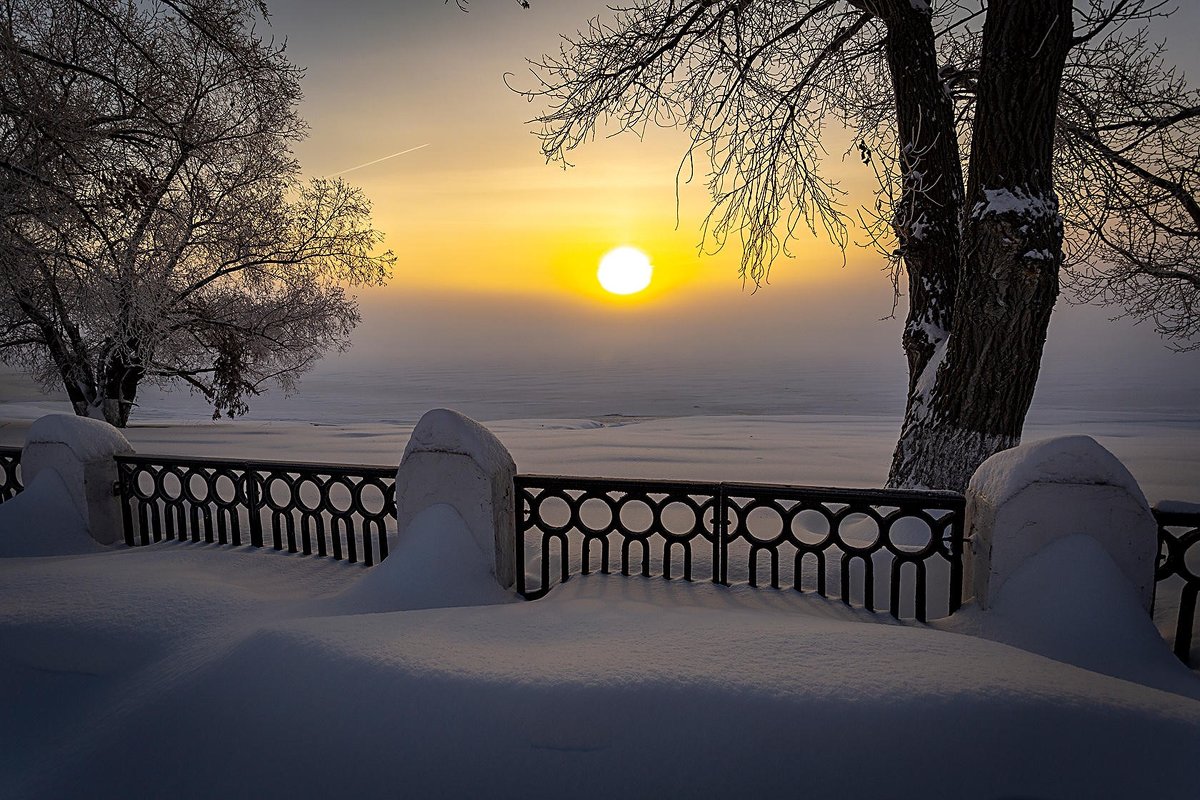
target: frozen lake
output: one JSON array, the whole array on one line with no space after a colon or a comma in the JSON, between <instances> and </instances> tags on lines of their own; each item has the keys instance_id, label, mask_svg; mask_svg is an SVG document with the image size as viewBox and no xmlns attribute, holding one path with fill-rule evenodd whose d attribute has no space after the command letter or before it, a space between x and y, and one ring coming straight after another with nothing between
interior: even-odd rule
<instances>
[{"instance_id":1,"label":"frozen lake","mask_svg":"<svg viewBox=\"0 0 1200 800\"><path fill-rule=\"evenodd\" d=\"M412 424L430 407L450 407L489 423L513 449L523 471L671 478L870 486L882 483L902 417L905 379L896 321L851 320L866 333L854 339L832 316L814 329L825 338L795 334L795 348L745 346L735 334L760 335L751 314L725 321L714 334L709 317L677 319L659 335L642 328L634 335L616 327L598 336L596 324L515 312L481 334L463 332L457 318L440 305L432 310L407 308L391 315L369 309L352 351L322 360L290 398L274 390L250 400L251 413L242 420L213 423L202 396L144 390L128 436L142 452L282 458L385 464L396 463ZM1056 314L1025 436L1026 440L1067 433L1092 434L1130 466L1151 499L1200 499L1200 353L1170 353L1144 328L1108 322L1102 310L1067 307ZM63 400L43 397L25 377L0 372L0 419L28 421L45 412L68 410ZM0 425L1 444L19 444L26 423Z\"/></svg>"}]
</instances>

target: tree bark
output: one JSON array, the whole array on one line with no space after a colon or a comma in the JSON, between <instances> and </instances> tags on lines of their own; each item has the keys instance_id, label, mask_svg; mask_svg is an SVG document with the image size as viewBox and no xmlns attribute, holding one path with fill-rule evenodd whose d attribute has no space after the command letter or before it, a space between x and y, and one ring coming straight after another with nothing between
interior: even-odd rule
<instances>
[{"instance_id":1,"label":"tree bark","mask_svg":"<svg viewBox=\"0 0 1200 800\"><path fill-rule=\"evenodd\" d=\"M962 202L962 170L952 103L940 79L931 14L904 0L877 4L889 32L884 42L894 90L902 187L901 202L894 211L893 225L907 273L910 302L902 341L908 363L910 393L951 327L959 272L959 218Z\"/></svg>"},{"instance_id":2,"label":"tree bark","mask_svg":"<svg viewBox=\"0 0 1200 800\"><path fill-rule=\"evenodd\" d=\"M126 351L109 352L102 369L102 391L97 399L99 408L106 422L118 428L125 428L135 401L138 387L144 375L144 370L137 355L137 342L129 342Z\"/></svg>"},{"instance_id":3,"label":"tree bark","mask_svg":"<svg viewBox=\"0 0 1200 800\"><path fill-rule=\"evenodd\" d=\"M1052 154L1055 119L1062 73L1072 34L1072 7L1069 0L992 0L985 25L962 236L962 262L950 335L911 390L903 428L893 461L889 485L964 490L975 468L990 455L1017 444L1036 384L1047 327L1058 292L1058 272L1062 259L1062 224L1053 182Z\"/></svg>"},{"instance_id":4,"label":"tree bark","mask_svg":"<svg viewBox=\"0 0 1200 800\"><path fill-rule=\"evenodd\" d=\"M22 292L14 292L14 300L25 316L37 329L61 379L74 413L79 416L87 417L95 394L95 382L85 354L80 354L60 333L52 318L32 300Z\"/></svg>"}]
</instances>

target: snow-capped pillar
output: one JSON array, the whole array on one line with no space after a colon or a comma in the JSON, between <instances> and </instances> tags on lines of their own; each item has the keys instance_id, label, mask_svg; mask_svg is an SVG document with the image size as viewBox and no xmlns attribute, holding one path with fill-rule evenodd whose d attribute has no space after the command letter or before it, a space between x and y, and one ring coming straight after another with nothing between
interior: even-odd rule
<instances>
[{"instance_id":1,"label":"snow-capped pillar","mask_svg":"<svg viewBox=\"0 0 1200 800\"><path fill-rule=\"evenodd\" d=\"M1158 551L1157 528L1152 512L1137 482L1121 462L1090 436L1068 436L1034 442L1000 452L985 461L972 476L967 493L966 522L969 542L965 567L964 594L972 594L985 610L999 594L1006 580L1026 561L1054 541L1077 534L1088 535L1100 543L1134 587L1143 605L1149 610L1153 596L1155 563ZM1063 582L1071 581L1070 575L1062 575Z\"/></svg>"},{"instance_id":2,"label":"snow-capped pillar","mask_svg":"<svg viewBox=\"0 0 1200 800\"><path fill-rule=\"evenodd\" d=\"M434 409L424 414L414 429L397 472L396 495L398 537L402 539L413 518L432 505L445 504L453 507L468 527L477 543L489 557L494 553L494 574L501 587L509 588L515 584L515 530L514 481L516 465L508 450L487 428L460 413L446 409Z\"/></svg>"},{"instance_id":3,"label":"snow-capped pillar","mask_svg":"<svg viewBox=\"0 0 1200 800\"><path fill-rule=\"evenodd\" d=\"M68 414L51 414L39 418L28 429L22 454L22 472L27 485L31 484L41 471L50 470L57 472L67 490L69 501L77 508L92 538L102 544L112 544L122 539L123 524L120 498L113 492L118 476L114 455L132 453L133 449L119 430L104 422Z\"/></svg>"}]
</instances>

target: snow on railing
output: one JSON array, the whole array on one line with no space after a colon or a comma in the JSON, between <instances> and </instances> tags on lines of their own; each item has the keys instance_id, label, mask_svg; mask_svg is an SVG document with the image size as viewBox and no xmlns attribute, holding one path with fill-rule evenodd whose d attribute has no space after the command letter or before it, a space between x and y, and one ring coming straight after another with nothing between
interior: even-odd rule
<instances>
[{"instance_id":1,"label":"snow on railing","mask_svg":"<svg viewBox=\"0 0 1200 800\"><path fill-rule=\"evenodd\" d=\"M725 585L744 582L756 587L762 583L841 598L846 603L922 621L952 613L960 606L963 575L964 497L948 492L843 489L772 485L518 475L515 482L517 505L518 563L525 563L527 550L535 553L537 586L530 589L530 577L518 570L517 590L529 599L544 596L556 580L567 581L573 572L612 571L692 580L697 576Z\"/></svg>"},{"instance_id":2,"label":"snow on railing","mask_svg":"<svg viewBox=\"0 0 1200 800\"><path fill-rule=\"evenodd\" d=\"M117 455L126 544L132 546L173 539L264 547L362 562L369 566L387 556L387 534L395 519L394 485L396 469L370 466L183 458L169 456Z\"/></svg>"},{"instance_id":3,"label":"snow on railing","mask_svg":"<svg viewBox=\"0 0 1200 800\"><path fill-rule=\"evenodd\" d=\"M21 448L13 447L0 447L0 502L12 499L23 487L20 474Z\"/></svg>"}]
</instances>

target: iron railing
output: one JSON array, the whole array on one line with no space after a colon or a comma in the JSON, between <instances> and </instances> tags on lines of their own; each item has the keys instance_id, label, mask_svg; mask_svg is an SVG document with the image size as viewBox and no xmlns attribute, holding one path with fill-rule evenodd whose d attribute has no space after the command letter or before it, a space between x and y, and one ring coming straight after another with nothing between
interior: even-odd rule
<instances>
[{"instance_id":1,"label":"iron railing","mask_svg":"<svg viewBox=\"0 0 1200 800\"><path fill-rule=\"evenodd\" d=\"M565 582L573 572L613 571L691 580L696 576L726 585L743 581L840 597L843 602L918 620L954 613L961 602L964 498L956 493L841 489L733 483L679 482L521 475L515 479L518 564L526 564L526 551L531 547L540 560L534 587L523 569L517 569L518 592L530 599L541 597L552 587L552 573Z\"/></svg>"},{"instance_id":2,"label":"iron railing","mask_svg":"<svg viewBox=\"0 0 1200 800\"><path fill-rule=\"evenodd\" d=\"M842 489L735 483L518 475L515 480L518 563L532 550L538 562L533 575L517 570L517 592L536 600L574 572L613 571L693 580L698 577L725 585L742 582L839 597L845 603L923 621L953 613L961 605L965 498L953 492ZM375 564L388 555L387 533L395 524L394 469L385 467L123 455L116 457L127 544L133 546L171 539L251 545ZM1187 663L1194 640L1200 592L1200 512L1156 510L1160 549L1156 573L1156 604L1159 621L1174 619L1174 652ZM20 448L0 448L0 502L21 491Z\"/></svg>"},{"instance_id":3,"label":"iron railing","mask_svg":"<svg viewBox=\"0 0 1200 800\"><path fill-rule=\"evenodd\" d=\"M0 503L10 499L22 490L23 486L20 473L20 466L22 450L18 447L0 447Z\"/></svg>"},{"instance_id":4,"label":"iron railing","mask_svg":"<svg viewBox=\"0 0 1200 800\"><path fill-rule=\"evenodd\" d=\"M257 546L331 557L373 565L388 555L387 535L395 520L395 468L222 459L201 459L139 455L120 455L116 457L123 510L125 542L132 546L173 539Z\"/></svg>"},{"instance_id":5,"label":"iron railing","mask_svg":"<svg viewBox=\"0 0 1200 800\"><path fill-rule=\"evenodd\" d=\"M1159 554L1156 573L1155 595L1156 617L1175 615L1173 650L1185 663L1189 663L1196 622L1196 614L1200 589L1200 512L1171 511L1155 509L1154 513L1159 529Z\"/></svg>"}]
</instances>

